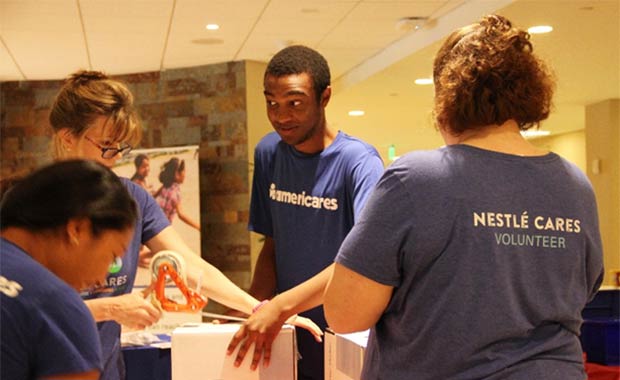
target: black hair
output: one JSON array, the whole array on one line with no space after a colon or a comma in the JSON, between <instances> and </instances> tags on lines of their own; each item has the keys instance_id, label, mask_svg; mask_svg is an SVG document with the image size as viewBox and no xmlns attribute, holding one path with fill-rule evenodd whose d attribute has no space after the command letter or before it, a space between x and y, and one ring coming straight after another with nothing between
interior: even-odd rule
<instances>
[{"instance_id":1,"label":"black hair","mask_svg":"<svg viewBox=\"0 0 620 380\"><path fill-rule=\"evenodd\" d=\"M39 231L52 230L66 225L69 220L77 218L85 218L91 221L92 233L96 236L107 230L121 231L134 226L138 216L135 202L117 175L104 166L94 161L80 160L65 160L44 167L17 181L4 195L0 204L0 229L15 227L23 228L30 231Z\"/></svg>"},{"instance_id":2,"label":"black hair","mask_svg":"<svg viewBox=\"0 0 620 380\"><path fill-rule=\"evenodd\" d=\"M175 181L175 177L176 173L185 170L185 165L184 160L180 160L176 157L173 157L165 163L162 167L159 175L159 179L163 186L166 188L170 187Z\"/></svg>"},{"instance_id":3,"label":"black hair","mask_svg":"<svg viewBox=\"0 0 620 380\"><path fill-rule=\"evenodd\" d=\"M308 47L300 45L292 45L281 50L271 58L267 66L264 77L271 76L278 77L306 73L311 77L317 101L320 102L321 96L323 92L331 83L330 70L326 59L318 52Z\"/></svg>"},{"instance_id":4,"label":"black hair","mask_svg":"<svg viewBox=\"0 0 620 380\"><path fill-rule=\"evenodd\" d=\"M139 154L135 157L134 162L135 168L137 169L141 166L144 161L149 159L147 155L140 153L142 154Z\"/></svg>"}]
</instances>

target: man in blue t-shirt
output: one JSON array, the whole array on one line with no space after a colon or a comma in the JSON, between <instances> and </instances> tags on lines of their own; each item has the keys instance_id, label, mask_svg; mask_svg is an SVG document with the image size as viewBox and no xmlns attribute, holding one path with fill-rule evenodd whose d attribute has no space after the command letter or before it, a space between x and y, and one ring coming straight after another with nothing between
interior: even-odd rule
<instances>
[{"instance_id":1,"label":"man in blue t-shirt","mask_svg":"<svg viewBox=\"0 0 620 380\"><path fill-rule=\"evenodd\" d=\"M343 240L352 227L368 196L383 172L383 163L377 151L367 143L330 128L326 123L325 110L331 95L329 66L318 52L303 46L290 46L277 53L269 63L264 76L264 90L268 117L275 131L265 136L256 146L249 228L266 237L257 262L250 292L257 299L268 299L298 285L330 267ZM315 342L309 333L298 330L298 345L301 356L298 367L299 379L323 379L323 345ZM299 297L294 304L281 305L288 311L302 312L320 304L320 297L313 297L323 292L317 290L310 298ZM301 314L310 318L324 329L326 325L321 306ZM324 288L323 276L319 276L315 290Z\"/></svg>"}]
</instances>

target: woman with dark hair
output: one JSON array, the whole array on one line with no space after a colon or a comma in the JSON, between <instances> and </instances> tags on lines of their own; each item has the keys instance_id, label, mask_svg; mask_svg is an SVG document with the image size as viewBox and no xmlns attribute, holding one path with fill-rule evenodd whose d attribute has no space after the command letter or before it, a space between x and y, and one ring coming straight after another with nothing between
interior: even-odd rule
<instances>
[{"instance_id":1,"label":"woman with dark hair","mask_svg":"<svg viewBox=\"0 0 620 380\"><path fill-rule=\"evenodd\" d=\"M180 185L185 181L185 160L180 160L176 157L171 157L162 167L159 177L162 187L155 193L155 198L170 222L172 222L175 215L178 215L180 220L192 227L200 231L200 225L183 212L181 205L181 190Z\"/></svg>"},{"instance_id":2,"label":"woman with dark hair","mask_svg":"<svg viewBox=\"0 0 620 380\"><path fill-rule=\"evenodd\" d=\"M515 27L502 16L492 15L452 33L439 50L434 61L435 111L437 126L447 146L434 150L413 152L398 159L381 178L360 219L345 240L337 256L334 272L325 294L325 314L331 329L341 333L371 329L361 379L526 379L569 380L586 378L579 339L582 309L595 294L603 279L602 249L594 193L587 177L572 163L527 141L520 132L537 125L549 116L554 82L546 66L534 54L528 33ZM365 297L350 297L355 292Z\"/></svg>"},{"instance_id":3,"label":"woman with dark hair","mask_svg":"<svg viewBox=\"0 0 620 380\"><path fill-rule=\"evenodd\" d=\"M1 327L0 378L13 380L50 378L57 379L98 379L102 368L101 350L94 318L76 291L94 286L103 281L110 265L118 258L122 257L133 235L134 225L138 216L135 202L115 174L100 164L90 161L70 160L47 166L16 182L4 196L0 205L0 250L2 257L0 268L0 313Z\"/></svg>"}]
</instances>

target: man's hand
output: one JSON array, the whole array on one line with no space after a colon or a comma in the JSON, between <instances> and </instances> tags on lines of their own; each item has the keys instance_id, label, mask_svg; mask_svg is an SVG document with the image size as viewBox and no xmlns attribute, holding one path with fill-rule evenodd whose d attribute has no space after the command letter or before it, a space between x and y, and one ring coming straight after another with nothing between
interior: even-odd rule
<instances>
[{"instance_id":1,"label":"man's hand","mask_svg":"<svg viewBox=\"0 0 620 380\"><path fill-rule=\"evenodd\" d=\"M269 302L263 306L243 323L238 331L233 337L227 349L227 355L233 354L237 346L241 343L234 363L235 367L239 367L250 348L254 343L254 351L250 368L254 371L258 366L262 356L265 367L269 365L271 357L271 347L273 342L279 333L284 323L289 323L306 329L312 333L317 341L320 342L322 333L319 327L307 318L294 315L287 320L283 314L274 303Z\"/></svg>"}]
</instances>

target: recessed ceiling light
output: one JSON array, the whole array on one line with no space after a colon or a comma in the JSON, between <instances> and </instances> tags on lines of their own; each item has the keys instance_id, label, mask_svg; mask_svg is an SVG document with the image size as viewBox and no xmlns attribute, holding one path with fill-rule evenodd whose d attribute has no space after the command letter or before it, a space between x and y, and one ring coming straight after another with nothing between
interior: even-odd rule
<instances>
[{"instance_id":1,"label":"recessed ceiling light","mask_svg":"<svg viewBox=\"0 0 620 380\"><path fill-rule=\"evenodd\" d=\"M552 31L553 31L553 27L548 25L538 25L540 26L535 26L528 28L528 33L533 34L541 34L548 33Z\"/></svg>"},{"instance_id":2,"label":"recessed ceiling light","mask_svg":"<svg viewBox=\"0 0 620 380\"><path fill-rule=\"evenodd\" d=\"M206 27L207 30L217 30L221 27L217 24L207 24Z\"/></svg>"},{"instance_id":3,"label":"recessed ceiling light","mask_svg":"<svg viewBox=\"0 0 620 380\"><path fill-rule=\"evenodd\" d=\"M433 79L431 78L417 78L419 79L415 79L414 83L418 85L429 85L433 84Z\"/></svg>"},{"instance_id":4,"label":"recessed ceiling light","mask_svg":"<svg viewBox=\"0 0 620 380\"><path fill-rule=\"evenodd\" d=\"M362 110L352 110L347 113L349 114L347 115L356 117L358 116L362 116L366 113Z\"/></svg>"},{"instance_id":5,"label":"recessed ceiling light","mask_svg":"<svg viewBox=\"0 0 620 380\"><path fill-rule=\"evenodd\" d=\"M547 136L551 134L551 132L546 130L523 130L525 131L520 131L521 135L526 138L531 138L538 137Z\"/></svg>"}]
</instances>

